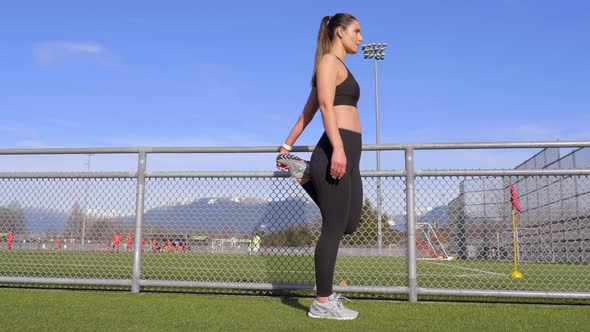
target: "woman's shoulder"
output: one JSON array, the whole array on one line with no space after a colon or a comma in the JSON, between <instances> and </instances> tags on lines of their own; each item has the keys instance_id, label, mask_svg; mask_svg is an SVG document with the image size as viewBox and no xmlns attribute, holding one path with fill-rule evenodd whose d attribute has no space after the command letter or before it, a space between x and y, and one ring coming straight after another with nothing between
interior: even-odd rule
<instances>
[{"instance_id":1,"label":"woman's shoulder","mask_svg":"<svg viewBox=\"0 0 590 332\"><path fill-rule=\"evenodd\" d=\"M338 57L332 54L325 54L321 58L317 68L318 72L339 72L343 64L338 58Z\"/></svg>"},{"instance_id":2,"label":"woman's shoulder","mask_svg":"<svg viewBox=\"0 0 590 332\"><path fill-rule=\"evenodd\" d=\"M319 62L317 69L312 78L312 87L316 86L318 76L327 77L336 77L341 70L343 63L338 57L332 54L328 53L322 56Z\"/></svg>"},{"instance_id":3,"label":"woman's shoulder","mask_svg":"<svg viewBox=\"0 0 590 332\"><path fill-rule=\"evenodd\" d=\"M341 63L341 60L336 56L332 54L328 53L322 56L320 60L320 65L321 63L330 64L337 64Z\"/></svg>"}]
</instances>

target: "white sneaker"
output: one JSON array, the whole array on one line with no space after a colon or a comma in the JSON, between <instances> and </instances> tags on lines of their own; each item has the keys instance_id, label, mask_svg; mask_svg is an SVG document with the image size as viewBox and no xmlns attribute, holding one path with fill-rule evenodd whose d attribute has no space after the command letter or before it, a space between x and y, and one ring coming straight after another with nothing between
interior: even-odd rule
<instances>
[{"instance_id":1,"label":"white sneaker","mask_svg":"<svg viewBox=\"0 0 590 332\"><path fill-rule=\"evenodd\" d=\"M289 171L291 175L296 181L302 185L308 181L309 181L311 176L310 173L309 161L304 160L294 155L290 154L279 154L276 159L276 162L281 164L287 166Z\"/></svg>"},{"instance_id":2,"label":"white sneaker","mask_svg":"<svg viewBox=\"0 0 590 332\"><path fill-rule=\"evenodd\" d=\"M359 314L358 312L344 307L341 299L350 300L335 293L334 293L328 297L329 302L324 303L320 303L314 300L310 309L307 315L312 318L320 318L342 320L353 320L357 318Z\"/></svg>"}]
</instances>

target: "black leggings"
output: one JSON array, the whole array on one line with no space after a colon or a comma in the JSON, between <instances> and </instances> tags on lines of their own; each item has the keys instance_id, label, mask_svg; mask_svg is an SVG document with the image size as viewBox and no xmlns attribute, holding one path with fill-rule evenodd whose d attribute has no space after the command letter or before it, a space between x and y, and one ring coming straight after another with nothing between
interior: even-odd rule
<instances>
[{"instance_id":1,"label":"black leggings","mask_svg":"<svg viewBox=\"0 0 590 332\"><path fill-rule=\"evenodd\" d=\"M358 227L360 222L363 194L359 165L362 147L361 134L356 132L344 129L339 130L343 143L347 160L346 172L342 179L336 180L331 177L330 168L332 153L332 146L326 133L322 135L313 152L310 160L311 180L305 184L304 188L320 209L322 217L322 227L321 234L315 249L315 269L317 292L317 296L328 296L332 294L333 279L339 244L344 234L352 234Z\"/></svg>"}]
</instances>

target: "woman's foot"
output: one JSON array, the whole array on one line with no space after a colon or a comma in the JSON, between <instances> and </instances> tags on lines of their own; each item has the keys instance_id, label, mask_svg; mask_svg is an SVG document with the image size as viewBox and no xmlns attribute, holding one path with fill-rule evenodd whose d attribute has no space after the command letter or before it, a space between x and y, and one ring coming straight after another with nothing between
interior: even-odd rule
<instances>
[{"instance_id":1,"label":"woman's foot","mask_svg":"<svg viewBox=\"0 0 590 332\"><path fill-rule=\"evenodd\" d=\"M287 166L289 171L291 175L299 184L303 185L310 180L310 172L309 161L304 160L294 155L290 154L279 154L276 159L276 163Z\"/></svg>"},{"instance_id":2,"label":"woman's foot","mask_svg":"<svg viewBox=\"0 0 590 332\"><path fill-rule=\"evenodd\" d=\"M348 300L348 299L339 295L339 294L334 293L328 297L328 302L324 303L321 303L316 300L315 299L307 315L312 318L320 318L342 320L353 320L357 318L359 314L358 312L344 307L342 303L342 299Z\"/></svg>"}]
</instances>

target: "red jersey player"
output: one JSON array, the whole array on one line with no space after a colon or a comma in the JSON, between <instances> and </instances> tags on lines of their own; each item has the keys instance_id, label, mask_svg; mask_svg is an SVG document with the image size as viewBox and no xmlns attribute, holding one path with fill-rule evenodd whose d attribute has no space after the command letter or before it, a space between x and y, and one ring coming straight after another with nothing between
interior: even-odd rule
<instances>
[{"instance_id":1,"label":"red jersey player","mask_svg":"<svg viewBox=\"0 0 590 332\"><path fill-rule=\"evenodd\" d=\"M122 240L122 235L121 237L120 233L116 233L113 237L113 251L114 253L116 249L117 254L118 253L120 249L120 245Z\"/></svg>"},{"instance_id":2,"label":"red jersey player","mask_svg":"<svg viewBox=\"0 0 590 332\"><path fill-rule=\"evenodd\" d=\"M7 246L8 250L11 250L12 248L12 244L14 240L15 237L12 231L7 235L6 234Z\"/></svg>"},{"instance_id":3,"label":"red jersey player","mask_svg":"<svg viewBox=\"0 0 590 332\"><path fill-rule=\"evenodd\" d=\"M133 235L130 233L128 233L127 238L127 242L126 251L128 251L132 250L133 240Z\"/></svg>"}]
</instances>

